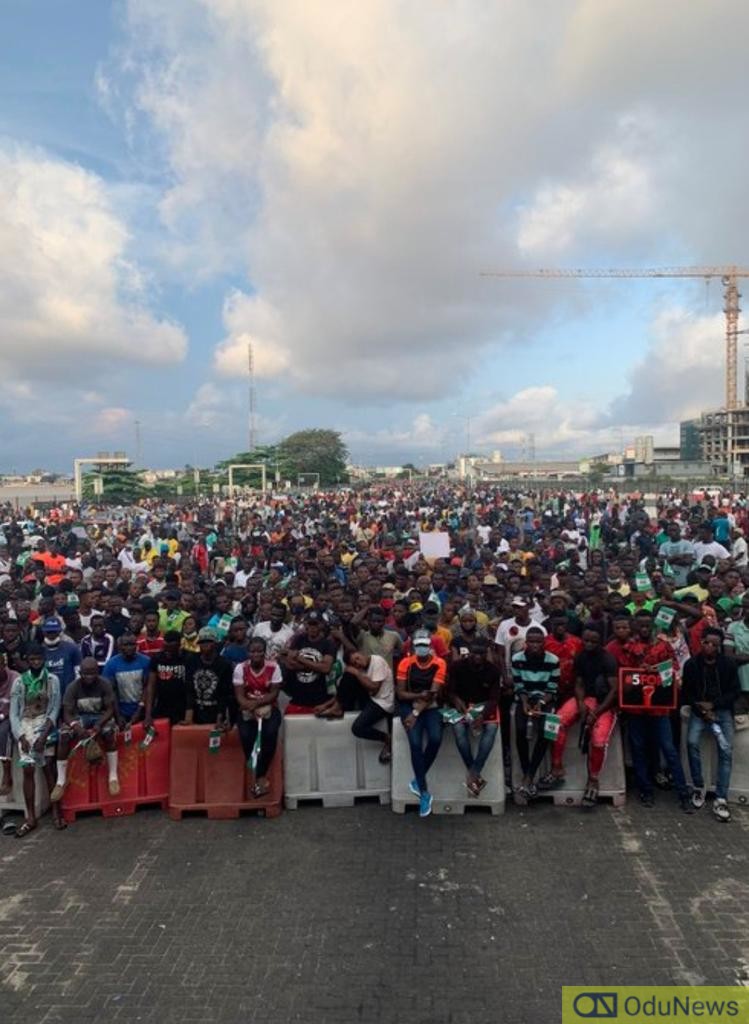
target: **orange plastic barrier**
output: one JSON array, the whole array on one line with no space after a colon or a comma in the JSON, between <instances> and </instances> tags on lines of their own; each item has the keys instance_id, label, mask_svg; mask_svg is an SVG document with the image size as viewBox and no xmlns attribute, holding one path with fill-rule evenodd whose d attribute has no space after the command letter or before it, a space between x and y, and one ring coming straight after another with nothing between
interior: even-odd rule
<instances>
[{"instance_id":1,"label":"orange plastic barrier","mask_svg":"<svg viewBox=\"0 0 749 1024\"><path fill-rule=\"evenodd\" d=\"M62 812L65 820L72 823L80 813L98 811L107 817L133 814L138 806L159 805L163 810L167 806L169 787L169 760L171 727L168 719L159 719L154 724L158 735L145 751L139 745L144 737L143 724L132 727L132 741L126 746L124 742L124 734L120 732L118 738L118 775L121 791L117 797L110 796L108 789L108 772L106 759L93 766L87 762L82 747L69 758L66 789L62 801Z\"/></svg>"},{"instance_id":2,"label":"orange plastic barrier","mask_svg":"<svg viewBox=\"0 0 749 1024\"><path fill-rule=\"evenodd\" d=\"M250 778L237 728L222 736L220 749L216 752L209 751L209 737L214 727L208 725L174 726L172 737L168 812L171 818L178 821L187 812L203 812L211 819L237 819L242 812L257 811L268 817L275 817L281 814L283 796L282 743L280 739L268 776L271 786L269 793L259 799L249 795Z\"/></svg>"}]
</instances>

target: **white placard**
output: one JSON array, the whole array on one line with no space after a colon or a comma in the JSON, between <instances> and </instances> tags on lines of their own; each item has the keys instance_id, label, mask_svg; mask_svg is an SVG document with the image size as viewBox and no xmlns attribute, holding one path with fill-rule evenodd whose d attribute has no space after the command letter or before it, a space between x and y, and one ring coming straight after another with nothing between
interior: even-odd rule
<instances>
[{"instance_id":1,"label":"white placard","mask_svg":"<svg viewBox=\"0 0 749 1024\"><path fill-rule=\"evenodd\" d=\"M419 542L420 550L423 556L428 559L449 558L450 552L450 538L447 532L434 531L432 532L419 532Z\"/></svg>"}]
</instances>

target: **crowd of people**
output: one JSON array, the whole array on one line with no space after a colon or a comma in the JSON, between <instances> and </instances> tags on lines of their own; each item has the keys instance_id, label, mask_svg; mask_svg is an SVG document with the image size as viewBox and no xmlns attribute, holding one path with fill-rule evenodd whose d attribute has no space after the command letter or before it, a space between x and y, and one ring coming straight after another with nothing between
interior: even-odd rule
<instances>
[{"instance_id":1,"label":"crowd of people","mask_svg":"<svg viewBox=\"0 0 749 1024\"><path fill-rule=\"evenodd\" d=\"M5 508L0 542L0 797L11 792L13 758L23 770L25 817L14 833L21 838L36 828L36 769L43 769L56 829L66 827L61 811L70 756L81 747L87 760L106 762L110 795L119 794L117 737L140 721L150 737L156 720L213 725L217 733L237 727L247 761L249 790L259 798L269 791L268 776L284 715L335 717L354 711L353 735L377 745L382 763L391 761L391 721L397 715L407 734L414 772L410 786L423 817L432 812L429 772L443 742L454 742L465 767L466 792L477 798L486 785L485 767L500 734L508 788L518 806L563 786L572 733L588 761L583 807L594 808L609 741L621 720L631 752L632 780L642 805L652 807L656 790L673 790L682 810L694 814L707 800L699 747L705 730L716 745L718 769L711 812L727 822L734 731L745 726L749 692L749 504L743 495L663 494L654 508L612 492L521 491L436 482L294 496L289 494L178 505L156 502L129 509L58 508L21 515ZM686 737L691 780L689 786L678 754L683 705L690 707ZM448 535L446 557L425 556L424 533ZM513 737L521 772L510 771Z\"/></svg>"}]
</instances>

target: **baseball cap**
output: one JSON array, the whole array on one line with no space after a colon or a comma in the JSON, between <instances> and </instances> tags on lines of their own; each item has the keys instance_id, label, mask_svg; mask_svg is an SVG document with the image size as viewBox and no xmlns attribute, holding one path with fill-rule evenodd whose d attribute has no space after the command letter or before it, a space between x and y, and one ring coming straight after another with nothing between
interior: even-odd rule
<instances>
[{"instance_id":1,"label":"baseball cap","mask_svg":"<svg viewBox=\"0 0 749 1024\"><path fill-rule=\"evenodd\" d=\"M219 642L219 637L218 633L213 627L206 626L201 628L198 634L198 642Z\"/></svg>"},{"instance_id":2,"label":"baseball cap","mask_svg":"<svg viewBox=\"0 0 749 1024\"><path fill-rule=\"evenodd\" d=\"M59 632L62 630L62 626L60 622L57 618L51 617L44 621L41 627L43 633L48 633Z\"/></svg>"},{"instance_id":3,"label":"baseball cap","mask_svg":"<svg viewBox=\"0 0 749 1024\"><path fill-rule=\"evenodd\" d=\"M714 567L707 563L703 562L698 565L696 571L700 571L704 570L708 571L712 573Z\"/></svg>"},{"instance_id":4,"label":"baseball cap","mask_svg":"<svg viewBox=\"0 0 749 1024\"><path fill-rule=\"evenodd\" d=\"M413 636L413 647L415 651L427 651L431 649L431 638L429 633L424 630L416 630Z\"/></svg>"},{"instance_id":5,"label":"baseball cap","mask_svg":"<svg viewBox=\"0 0 749 1024\"><path fill-rule=\"evenodd\" d=\"M511 603L512 607L524 607L530 604L529 600L521 596L517 596L513 598Z\"/></svg>"},{"instance_id":6,"label":"baseball cap","mask_svg":"<svg viewBox=\"0 0 749 1024\"><path fill-rule=\"evenodd\" d=\"M483 582L483 586L499 586L498 580L496 576L492 574L488 574L484 576Z\"/></svg>"}]
</instances>

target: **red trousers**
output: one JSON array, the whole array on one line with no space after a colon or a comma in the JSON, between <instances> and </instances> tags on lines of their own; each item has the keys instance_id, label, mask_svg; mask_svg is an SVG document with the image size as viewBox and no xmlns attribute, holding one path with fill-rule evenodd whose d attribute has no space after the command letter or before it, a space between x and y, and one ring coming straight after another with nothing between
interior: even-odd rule
<instances>
[{"instance_id":1,"label":"red trousers","mask_svg":"<svg viewBox=\"0 0 749 1024\"><path fill-rule=\"evenodd\" d=\"M616 715L614 711L608 710L598 717L591 731L588 760L588 772L591 779L597 779L603 767L607 746L616 723ZM570 727L581 718L577 698L570 698L561 707L557 713L561 721L558 737L552 746L552 767L556 770L562 769L563 758ZM586 697L583 702L586 708L594 709L599 705L594 697Z\"/></svg>"}]
</instances>

